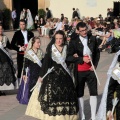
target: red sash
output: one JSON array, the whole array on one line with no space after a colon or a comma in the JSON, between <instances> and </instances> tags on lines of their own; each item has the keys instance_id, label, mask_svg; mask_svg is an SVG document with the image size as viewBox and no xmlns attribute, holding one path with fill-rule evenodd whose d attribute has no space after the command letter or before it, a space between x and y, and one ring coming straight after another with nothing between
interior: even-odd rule
<instances>
[{"instance_id":1,"label":"red sash","mask_svg":"<svg viewBox=\"0 0 120 120\"><path fill-rule=\"evenodd\" d=\"M78 64L78 71L89 71L91 67L91 63L90 62L88 63L83 62L85 63L81 64ZM89 56L85 56L83 57L87 57Z\"/></svg>"}]
</instances>

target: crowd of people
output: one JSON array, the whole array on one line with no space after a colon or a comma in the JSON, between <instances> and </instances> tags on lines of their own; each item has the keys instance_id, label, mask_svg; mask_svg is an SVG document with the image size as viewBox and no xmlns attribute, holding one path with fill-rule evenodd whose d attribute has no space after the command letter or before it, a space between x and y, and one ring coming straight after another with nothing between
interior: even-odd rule
<instances>
[{"instance_id":1,"label":"crowd of people","mask_svg":"<svg viewBox=\"0 0 120 120\"><path fill-rule=\"evenodd\" d=\"M100 52L101 51L107 50L109 52L107 53L116 52L119 48L120 43L117 42L119 41L114 39L119 39L120 34L119 25L120 24L119 21L120 21L119 17L114 17L113 14L113 10L110 8L107 9L107 16L104 20L101 14L96 17L97 18L89 17L84 17L80 18L80 16L77 10L78 9L73 8L72 18L71 22L67 17L66 18L62 12L61 17L62 18L57 18L47 17L45 17L49 19L41 18L40 19L38 15L36 20L35 18L35 25L38 31L40 36L43 37L43 36L45 37L52 38L56 32L56 31L61 30L63 30L68 37L71 32L73 36L77 34L78 30L77 32L76 26L78 22L82 21L86 23L88 28L89 34L93 34L91 35L96 36L97 41L98 40Z\"/></svg>"},{"instance_id":2,"label":"crowd of people","mask_svg":"<svg viewBox=\"0 0 120 120\"><path fill-rule=\"evenodd\" d=\"M116 98L120 99L119 92L120 88L119 81L120 70L119 69L120 56L119 47L120 27L119 29L120 19L118 18L114 18L112 13L110 10L106 19L103 19L102 15L100 15L96 18L90 17L85 17L81 19L74 7L73 12L72 18L74 18L69 22L68 18L61 14L61 18L52 18L51 14L49 9L47 7L47 14L46 18L39 18L39 16L36 16L35 21L36 26L39 33L38 37L34 35L32 31L29 30L33 28L33 21L31 13L29 9L23 9L20 19L19 24L19 30L14 33L11 44L8 39L4 34L2 25L0 25L0 57L0 78L0 95L4 95L3 90L12 90L15 86L18 90L17 96L17 100L22 104L27 104L26 115L34 117L41 120L84 120L86 119L84 111L84 90L86 82L89 89L90 99L91 120L113 120L113 117L117 120L120 120L119 111L120 107L119 106L120 102L118 100L116 105L112 104L112 99ZM100 57L100 51L105 50L103 49L112 50L109 52L117 52L108 72L109 74L108 78L98 111L96 115L97 103L97 99L98 91L97 82L99 83L95 70L98 65ZM13 61L6 48L17 51L17 77L16 74ZM46 49L44 54L40 47L41 43L41 38L43 36L51 38L51 40ZM112 109L116 106L116 110ZM115 112L116 116L114 116Z\"/></svg>"}]
</instances>

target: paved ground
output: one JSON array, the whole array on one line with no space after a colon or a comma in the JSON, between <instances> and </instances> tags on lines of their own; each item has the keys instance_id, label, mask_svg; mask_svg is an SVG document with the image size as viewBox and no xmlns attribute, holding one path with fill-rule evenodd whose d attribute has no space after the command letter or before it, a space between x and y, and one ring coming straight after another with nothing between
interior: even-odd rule
<instances>
[{"instance_id":1,"label":"paved ground","mask_svg":"<svg viewBox=\"0 0 120 120\"><path fill-rule=\"evenodd\" d=\"M17 90L15 91L6 91L7 95L8 96L0 96L0 120L36 120L36 119L24 115L26 109L26 105L20 105L16 99L16 96ZM104 87L105 83L106 83L106 79L107 75L106 74L110 64L111 64L114 54L109 54L105 52L102 52L101 55L100 61L97 69L97 73L100 80L101 84L102 85L98 86L98 94L99 92L98 101L98 107L101 99L101 97ZM89 97L89 93L87 88L86 86L85 93L85 98L84 96L85 102L85 108L86 120L88 120L90 118L90 114ZM43 38L41 38L42 43L41 48L42 48L44 52L46 47L46 46L49 42L49 39ZM12 55L13 61L14 59L15 67L16 65L16 55L15 51L10 51L10 52ZM12 35L13 37L14 32L5 32L5 33L11 41ZM33 32L35 33L36 36L37 34L37 32Z\"/></svg>"}]
</instances>

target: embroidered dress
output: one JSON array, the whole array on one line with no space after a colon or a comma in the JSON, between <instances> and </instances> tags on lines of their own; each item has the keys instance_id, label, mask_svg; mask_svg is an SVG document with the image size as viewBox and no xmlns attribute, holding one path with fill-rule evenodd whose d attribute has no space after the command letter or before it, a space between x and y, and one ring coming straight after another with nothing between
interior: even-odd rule
<instances>
[{"instance_id":1,"label":"embroidered dress","mask_svg":"<svg viewBox=\"0 0 120 120\"><path fill-rule=\"evenodd\" d=\"M42 63L41 63L43 58L43 54L41 49L38 49L37 54L35 54L35 52L31 49L32 47L32 39L31 39L28 44L26 52L24 58L25 58L24 61L24 65L23 74L21 75L26 75L28 77L26 81L25 82L22 78L21 81L21 83L19 88L17 96L17 101L18 99L19 103L24 104L28 104L28 102L32 92L29 91L32 89L32 88L36 83L38 79L39 75L41 71Z\"/></svg>"},{"instance_id":2,"label":"embroidered dress","mask_svg":"<svg viewBox=\"0 0 120 120\"><path fill-rule=\"evenodd\" d=\"M33 88L37 81L39 76L39 72L40 74L42 64L41 61L43 57L41 50L38 50L37 56L32 49L31 49L27 51L25 57L24 67L23 71L23 75L27 75L28 78L26 82L25 83L23 79L22 79L18 92L17 97L17 101L18 99L19 103L24 104L28 104L28 102L32 92L29 91ZM28 73L26 70L28 67Z\"/></svg>"},{"instance_id":3,"label":"embroidered dress","mask_svg":"<svg viewBox=\"0 0 120 120\"><path fill-rule=\"evenodd\" d=\"M15 70L12 59L11 58L9 54L6 49L6 48L10 48L10 44L9 41L6 36L3 36L2 42L1 40L0 43L0 90L10 90L14 89L14 84L16 80L15 74Z\"/></svg>"},{"instance_id":4,"label":"embroidered dress","mask_svg":"<svg viewBox=\"0 0 120 120\"><path fill-rule=\"evenodd\" d=\"M39 93L38 88L35 88L30 99L27 109L25 114L39 119L42 120L78 120L78 110L77 93L76 95L74 84L69 71L66 64L65 60L66 58L66 54L67 46L64 46L62 52L61 51L60 53L53 43L53 45L47 49L47 52L45 56L40 75L42 77L47 72L48 68L50 68L54 67L55 69L55 70L47 75L43 80L43 82Z\"/></svg>"}]
</instances>

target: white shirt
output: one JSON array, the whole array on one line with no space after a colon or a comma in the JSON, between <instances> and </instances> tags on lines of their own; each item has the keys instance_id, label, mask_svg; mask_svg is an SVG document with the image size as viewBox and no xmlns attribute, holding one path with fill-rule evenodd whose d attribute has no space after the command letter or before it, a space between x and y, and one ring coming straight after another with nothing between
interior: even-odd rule
<instances>
[{"instance_id":1,"label":"white shirt","mask_svg":"<svg viewBox=\"0 0 120 120\"><path fill-rule=\"evenodd\" d=\"M83 55L91 55L91 52L87 44L88 40L88 37L85 37L85 38L81 36L79 36L80 39L84 47L83 51Z\"/></svg>"},{"instance_id":2,"label":"white shirt","mask_svg":"<svg viewBox=\"0 0 120 120\"><path fill-rule=\"evenodd\" d=\"M60 23L57 23L57 28L54 30L56 31L60 30L62 27L62 22L58 22Z\"/></svg>"},{"instance_id":3,"label":"white shirt","mask_svg":"<svg viewBox=\"0 0 120 120\"><path fill-rule=\"evenodd\" d=\"M28 32L26 30L24 31L21 30L22 33L24 37L24 44L28 44L28 40L27 36Z\"/></svg>"},{"instance_id":4,"label":"white shirt","mask_svg":"<svg viewBox=\"0 0 120 120\"><path fill-rule=\"evenodd\" d=\"M11 14L13 20L14 19L17 17L16 11L12 11L12 16Z\"/></svg>"},{"instance_id":5,"label":"white shirt","mask_svg":"<svg viewBox=\"0 0 120 120\"><path fill-rule=\"evenodd\" d=\"M37 14L35 17L35 20L39 21L37 20L39 20L39 16Z\"/></svg>"}]
</instances>

